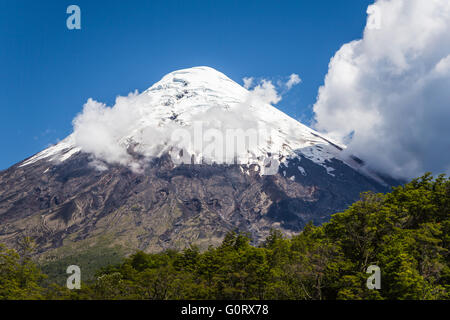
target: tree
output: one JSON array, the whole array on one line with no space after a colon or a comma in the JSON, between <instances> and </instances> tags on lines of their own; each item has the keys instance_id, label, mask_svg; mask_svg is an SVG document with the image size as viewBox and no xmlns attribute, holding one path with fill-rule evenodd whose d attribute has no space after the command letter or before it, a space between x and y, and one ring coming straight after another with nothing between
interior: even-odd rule
<instances>
[{"instance_id":1,"label":"tree","mask_svg":"<svg viewBox=\"0 0 450 320\"><path fill-rule=\"evenodd\" d=\"M40 285L40 283L45 277L38 268L31 258L31 253L33 249L34 245L30 238L24 238L20 240L21 256L16 250L10 249L0 243L0 299L12 299L16 300L23 299L43 299L43 289Z\"/></svg>"}]
</instances>

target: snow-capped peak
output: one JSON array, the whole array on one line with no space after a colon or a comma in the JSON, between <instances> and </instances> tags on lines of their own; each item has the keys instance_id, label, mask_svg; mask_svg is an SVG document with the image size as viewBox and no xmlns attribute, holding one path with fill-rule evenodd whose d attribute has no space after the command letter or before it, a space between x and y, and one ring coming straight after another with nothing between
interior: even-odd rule
<instances>
[{"instance_id":1,"label":"snow-capped peak","mask_svg":"<svg viewBox=\"0 0 450 320\"><path fill-rule=\"evenodd\" d=\"M141 165L131 154L130 150L147 158L160 156L164 153L184 150L184 156L188 155L197 163L233 163L248 164L252 161L260 162L269 156L274 157L281 161L302 155L326 167L327 160L340 157L340 153L345 147L334 142L288 116L271 105L259 91L246 89L220 72L210 67L196 67L170 72L151 87L140 94L135 93L125 97L118 97L113 107L108 107L91 99L85 104L83 112L74 119L74 132L63 141L41 152L24 162L22 167L41 159L64 161L79 151L90 153L99 161L105 163L119 163L137 168Z\"/></svg>"}]
</instances>

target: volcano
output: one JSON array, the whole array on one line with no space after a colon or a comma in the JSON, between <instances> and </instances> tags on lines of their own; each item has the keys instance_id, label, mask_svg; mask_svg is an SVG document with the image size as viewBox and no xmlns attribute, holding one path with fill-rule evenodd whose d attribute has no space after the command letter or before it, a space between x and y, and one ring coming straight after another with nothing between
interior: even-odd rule
<instances>
[{"instance_id":1,"label":"volcano","mask_svg":"<svg viewBox=\"0 0 450 320\"><path fill-rule=\"evenodd\" d=\"M90 99L74 121L74 132L62 141L0 173L0 242L15 246L18 239L28 235L36 241L36 254L49 258L92 247L117 248L127 254L135 251L158 252L169 248L180 249L193 244L201 248L219 244L229 230L249 232L256 244L266 237L271 229L279 229L287 235L297 234L309 222L320 224L329 220L331 214L345 209L356 200L362 191L386 192L397 181L372 171L359 159L348 152L346 147L298 122L271 105L262 90L247 90L220 72L208 67L197 67L169 73L144 92L118 98L113 108Z\"/></svg>"}]
</instances>

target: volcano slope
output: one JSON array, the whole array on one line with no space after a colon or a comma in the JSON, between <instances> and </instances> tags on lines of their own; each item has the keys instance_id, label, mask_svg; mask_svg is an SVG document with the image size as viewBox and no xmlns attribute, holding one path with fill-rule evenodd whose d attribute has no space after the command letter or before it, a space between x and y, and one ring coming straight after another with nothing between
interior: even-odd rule
<instances>
[{"instance_id":1,"label":"volcano slope","mask_svg":"<svg viewBox=\"0 0 450 320\"><path fill-rule=\"evenodd\" d=\"M112 108L102 110L103 114L126 108L134 116L119 130L110 130L115 149L104 147L86 127L82 114L74 122L74 133L59 143L5 170L0 172L0 242L16 248L19 239L25 236L32 237L36 243L36 254L47 261L92 249L99 253L112 248L122 255L141 250L148 252L157 252L169 248L180 249L193 244L203 248L219 244L227 231L235 229L249 233L256 243L265 238L272 227L290 235L300 232L303 226L310 221L319 224L328 220L331 214L344 209L358 198L360 191L387 192L397 181L367 170L363 161L347 153L345 147L303 125L257 97L218 71L205 66L172 72L140 95L129 97ZM169 134L174 128L190 130L195 119L217 129L264 125L272 132L268 138L256 146L243 148L241 153L232 155L233 162L220 161L188 144L176 144ZM270 175L263 174L264 157L276 158L280 166ZM173 157L174 147L187 153L194 159L189 163L181 163ZM122 157L111 160L108 150L116 150ZM247 161L250 153L256 161ZM83 112L89 111L90 101Z\"/></svg>"}]
</instances>

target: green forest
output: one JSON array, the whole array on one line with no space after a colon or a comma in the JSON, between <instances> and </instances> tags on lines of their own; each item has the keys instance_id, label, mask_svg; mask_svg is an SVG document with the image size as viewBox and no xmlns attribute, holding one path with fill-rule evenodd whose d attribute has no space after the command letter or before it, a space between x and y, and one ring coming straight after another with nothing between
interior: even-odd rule
<instances>
[{"instance_id":1,"label":"green forest","mask_svg":"<svg viewBox=\"0 0 450 320\"><path fill-rule=\"evenodd\" d=\"M181 251L168 250L157 254L138 252L125 258L119 263L100 268L93 280L82 282L81 289L70 290L56 283L52 283L33 260L32 240L25 237L18 251L0 245L0 299L241 299L295 299L299 300L348 299L450 299L450 265L449 261L450 225L450 179L443 174L435 178L429 173L402 186L395 187L388 194L362 193L359 199L345 211L334 214L329 222L319 226L308 224L300 234L288 239L274 229L260 246L252 246L250 236L237 230L228 233L220 246L201 252L195 246ZM367 286L367 279L372 275L366 272L370 265L377 265L381 271L381 288L369 290Z\"/></svg>"}]
</instances>

